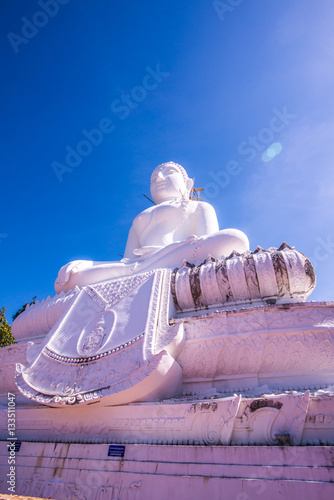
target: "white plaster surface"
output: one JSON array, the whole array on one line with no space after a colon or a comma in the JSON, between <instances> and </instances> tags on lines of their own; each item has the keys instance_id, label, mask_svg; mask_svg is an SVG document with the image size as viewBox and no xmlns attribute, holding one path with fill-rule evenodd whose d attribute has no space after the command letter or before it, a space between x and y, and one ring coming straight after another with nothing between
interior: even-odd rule
<instances>
[{"instance_id":1,"label":"white plaster surface","mask_svg":"<svg viewBox=\"0 0 334 500\"><path fill-rule=\"evenodd\" d=\"M16 361L26 365L25 357L27 344L23 342L0 350L2 404L5 405L7 392L16 393L17 401L18 431L21 439L33 439L33 435L47 441L49 435L56 435L59 440L124 440L124 431L132 442L155 442L160 441L184 443L190 442L209 443L209 435L218 443L260 444L278 444L276 434L286 434L293 444L334 443L334 410L333 406L334 366L334 303L311 303L265 306L213 313L201 316L167 320L169 314L166 299L159 314L152 314L146 333L146 343L141 343L141 353L150 353L170 345L178 366L182 366L182 386L168 396L169 379L164 376L165 371L156 372L153 386L148 376L145 388L148 400L154 399L153 388L163 397L177 396L175 400L167 399L163 404L109 407L104 397L95 397L85 402L92 403L87 410L78 412L68 399L61 413L49 411L22 397L13 383ZM233 395L241 396L238 412L228 439L217 438L229 417L229 410L222 410ZM6 411L4 407L1 413L2 437L6 435ZM210 405L196 413L190 410L196 403ZM251 412L251 405L258 399L265 405ZM130 395L135 400L141 387L135 384ZM180 330L185 341L172 346ZM269 405L268 400L282 403L282 408ZM156 298L161 297L161 280L157 291ZM218 405L215 412L211 403ZM150 311L155 310L152 301ZM37 355L41 348L37 345ZM136 419L131 415L136 411Z\"/></svg>"},{"instance_id":2,"label":"white plaster surface","mask_svg":"<svg viewBox=\"0 0 334 500\"><path fill-rule=\"evenodd\" d=\"M2 397L0 409L0 489L5 490L8 467L8 441L7 392L15 402L15 437L23 442L16 456L17 493L57 499L183 499L223 498L245 500L257 498L319 500L333 498L334 392L334 303L296 303L305 300L315 285L314 269L306 257L287 245L266 250L259 247L250 253L247 236L235 229L219 230L216 214L209 204L190 198L191 181L182 167L170 162L157 167L151 178L151 193L156 204L137 216L130 230L124 258L119 262L74 261L61 268L56 283L57 295L31 307L14 322L13 331L19 343L0 351L0 389ZM126 444L124 458L108 457L108 443Z\"/></svg>"},{"instance_id":3,"label":"white plaster surface","mask_svg":"<svg viewBox=\"0 0 334 500\"><path fill-rule=\"evenodd\" d=\"M165 324L161 338L166 338L165 346L175 338L174 327L184 326L184 345L176 359L183 372L183 387L180 393L190 392L197 394L214 387L221 393L244 391L266 384L273 390L302 390L322 388L334 383L334 304L330 302L310 302L297 304L280 304L218 311L198 316L179 318L175 315L169 321L169 327L166 319L174 314L165 310ZM0 383L1 391L13 390L13 373L15 362L27 365L24 354L28 346L22 342L17 345L2 349L0 355L0 368L3 374ZM166 310L169 303L164 298Z\"/></svg>"},{"instance_id":4,"label":"white plaster surface","mask_svg":"<svg viewBox=\"0 0 334 500\"><path fill-rule=\"evenodd\" d=\"M183 370L183 391L198 394L213 387L222 393L244 392L265 384L273 391L296 390L304 390L326 387L334 383L334 304L330 302L326 303L311 303L287 304L220 311L196 317L192 316L183 318L185 333L185 345L177 359Z\"/></svg>"},{"instance_id":5,"label":"white plaster surface","mask_svg":"<svg viewBox=\"0 0 334 500\"><path fill-rule=\"evenodd\" d=\"M58 320L44 340L38 350L34 350L34 356L28 351L29 365L21 364L16 367L16 383L23 395L35 401L54 406L68 404L85 404L103 399L105 405L116 405L130 403L136 401L154 401L177 394L181 385L182 371L175 359L182 346L183 338L183 323L168 326L168 318L171 313L169 288L170 278L170 270L161 270L85 287L77 295L74 301L64 315Z\"/></svg>"},{"instance_id":6,"label":"white plaster surface","mask_svg":"<svg viewBox=\"0 0 334 500\"><path fill-rule=\"evenodd\" d=\"M60 409L33 404L25 405L18 401L16 407L16 424L15 434L18 439L24 441L48 441L52 439L58 442L82 442L86 443L107 442L149 443L219 445L302 445L326 444L334 445L334 394L325 396L311 395L308 391L304 393L270 394L245 398L238 395L227 397L215 397L211 399L197 399L193 397L166 400L159 403L140 403L116 406L104 406L98 402L83 407L67 406ZM8 436L7 409L3 406L0 412L0 439L6 440Z\"/></svg>"}]
</instances>

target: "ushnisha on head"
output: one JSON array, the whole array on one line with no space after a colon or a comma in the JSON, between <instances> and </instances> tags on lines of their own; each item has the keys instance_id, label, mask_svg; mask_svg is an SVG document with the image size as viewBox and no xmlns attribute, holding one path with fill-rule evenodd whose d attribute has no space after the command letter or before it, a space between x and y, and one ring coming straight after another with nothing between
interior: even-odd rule
<instances>
[{"instance_id":1,"label":"ushnisha on head","mask_svg":"<svg viewBox=\"0 0 334 500\"><path fill-rule=\"evenodd\" d=\"M179 164L172 162L167 162L156 167L153 172L151 178L151 194L155 203L162 203L162 202L180 198L190 199L190 193L193 186L193 180L189 178L185 169Z\"/></svg>"}]
</instances>

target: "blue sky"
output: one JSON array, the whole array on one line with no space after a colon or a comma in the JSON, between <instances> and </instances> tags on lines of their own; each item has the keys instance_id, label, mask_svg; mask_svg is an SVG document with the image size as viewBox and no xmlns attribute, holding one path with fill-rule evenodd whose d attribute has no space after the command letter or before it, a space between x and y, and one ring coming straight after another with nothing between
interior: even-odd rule
<instances>
[{"instance_id":1,"label":"blue sky","mask_svg":"<svg viewBox=\"0 0 334 500\"><path fill-rule=\"evenodd\" d=\"M128 231L134 216L150 205L142 193L149 195L150 174L156 165L169 160L182 164L198 186L205 187L204 195L216 209L221 228L232 227L241 229L249 236L251 248L277 246L285 241L307 255L316 267L318 282L310 300L333 300L334 252L334 6L332 0L281 0L275 3L264 0L189 1L169 0L116 1L112 0L2 0L0 4L1 102L1 189L0 256L2 265L0 295L0 307L6 306L9 321L16 310L35 295L40 300L54 293L53 284L60 267L73 259L117 260L124 250Z\"/></svg>"}]
</instances>

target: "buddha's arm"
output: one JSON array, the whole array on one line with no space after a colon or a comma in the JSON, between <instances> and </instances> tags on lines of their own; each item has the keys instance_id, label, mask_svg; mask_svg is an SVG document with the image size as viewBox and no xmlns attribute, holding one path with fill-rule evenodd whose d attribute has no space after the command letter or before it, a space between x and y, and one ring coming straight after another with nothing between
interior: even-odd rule
<instances>
[{"instance_id":1,"label":"buddha's arm","mask_svg":"<svg viewBox=\"0 0 334 500\"><path fill-rule=\"evenodd\" d=\"M213 207L209 204L205 202L199 202L196 212L196 234L198 237L205 236L215 233L219 231L219 227L217 218L216 213Z\"/></svg>"},{"instance_id":2,"label":"buddha's arm","mask_svg":"<svg viewBox=\"0 0 334 500\"><path fill-rule=\"evenodd\" d=\"M128 258L130 262L141 262L145 261L145 266L152 264L160 259L164 256L171 253L175 250L197 239L197 236L190 236L185 240L174 242L168 245L159 247L158 246L142 247L140 245L138 237L136 233L136 226L134 223L130 230L128 237L126 248L124 254L124 263Z\"/></svg>"},{"instance_id":3,"label":"buddha's arm","mask_svg":"<svg viewBox=\"0 0 334 500\"><path fill-rule=\"evenodd\" d=\"M133 223L131 227L129 232L125 250L124 253L124 258L128 259L132 259L135 257L134 250L140 247L139 239L137 235L136 230Z\"/></svg>"},{"instance_id":4,"label":"buddha's arm","mask_svg":"<svg viewBox=\"0 0 334 500\"><path fill-rule=\"evenodd\" d=\"M58 276L55 282L55 289L57 293L68 290L76 285L81 286L111 278L130 274L133 270L133 264L130 262L126 262L126 260L133 260L134 257L133 250L139 246L139 242L135 231L132 225L129 233L125 253L126 258L124 262L112 262L79 260L73 261L67 264L60 269Z\"/></svg>"}]
</instances>

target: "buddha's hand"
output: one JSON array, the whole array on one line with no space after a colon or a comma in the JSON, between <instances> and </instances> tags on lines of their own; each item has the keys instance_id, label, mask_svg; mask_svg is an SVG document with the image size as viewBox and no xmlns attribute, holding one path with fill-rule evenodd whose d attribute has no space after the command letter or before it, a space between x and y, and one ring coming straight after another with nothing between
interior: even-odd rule
<instances>
[{"instance_id":1,"label":"buddha's hand","mask_svg":"<svg viewBox=\"0 0 334 500\"><path fill-rule=\"evenodd\" d=\"M191 242L195 241L199 239L199 237L195 235L191 235L188 237L187 238L184 243L186 244L193 243Z\"/></svg>"},{"instance_id":2,"label":"buddha's hand","mask_svg":"<svg viewBox=\"0 0 334 500\"><path fill-rule=\"evenodd\" d=\"M56 292L59 293L64 285L70 281L71 275L74 275L80 272L93 266L93 262L84 260L75 260L63 266L59 271L58 276L55 283Z\"/></svg>"},{"instance_id":3,"label":"buddha's hand","mask_svg":"<svg viewBox=\"0 0 334 500\"><path fill-rule=\"evenodd\" d=\"M143 260L158 252L163 247L159 246L142 246L144 247L137 248L133 250L133 254L136 256L136 260Z\"/></svg>"}]
</instances>

